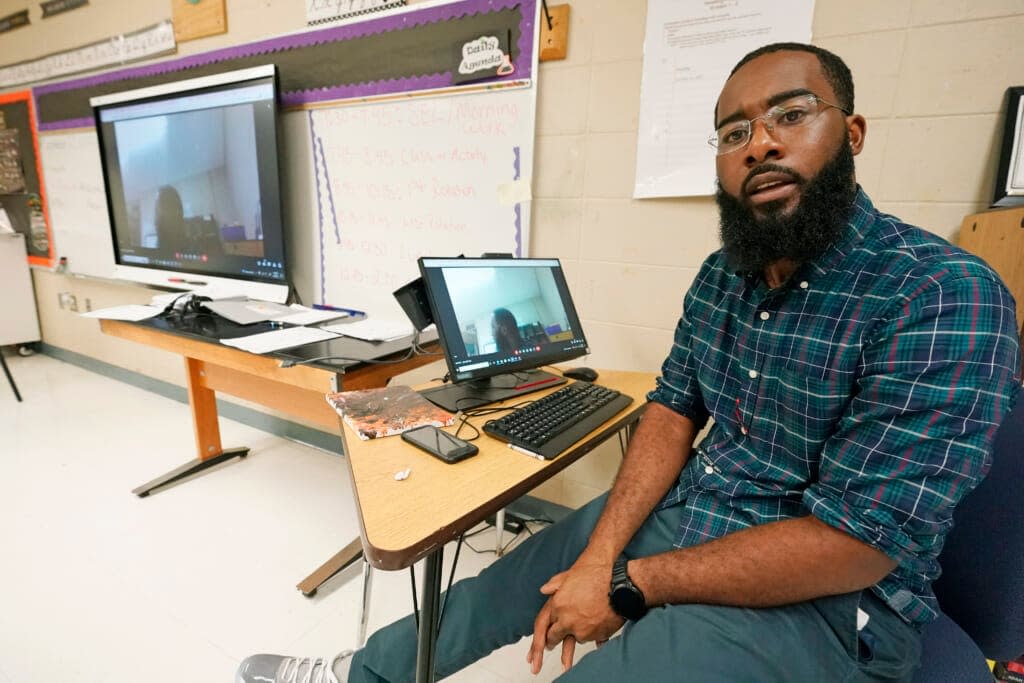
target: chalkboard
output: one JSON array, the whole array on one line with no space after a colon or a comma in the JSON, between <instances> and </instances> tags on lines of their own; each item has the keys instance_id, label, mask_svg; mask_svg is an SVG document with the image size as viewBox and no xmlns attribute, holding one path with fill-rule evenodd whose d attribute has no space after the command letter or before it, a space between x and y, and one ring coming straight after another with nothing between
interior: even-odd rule
<instances>
[{"instance_id":1,"label":"chalkboard","mask_svg":"<svg viewBox=\"0 0 1024 683\"><path fill-rule=\"evenodd\" d=\"M308 113L316 221L316 295L319 302L402 316L390 293L418 275L416 259L421 256L479 256L482 252L511 253L517 256L527 254L534 119L534 90L530 88L341 107Z\"/></svg>"}]
</instances>

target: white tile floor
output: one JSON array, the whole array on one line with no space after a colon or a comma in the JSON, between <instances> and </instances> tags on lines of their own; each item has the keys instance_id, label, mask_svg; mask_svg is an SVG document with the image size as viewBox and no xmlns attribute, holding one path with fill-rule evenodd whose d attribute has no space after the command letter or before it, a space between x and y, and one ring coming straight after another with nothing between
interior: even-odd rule
<instances>
[{"instance_id":1,"label":"white tile floor","mask_svg":"<svg viewBox=\"0 0 1024 683\"><path fill-rule=\"evenodd\" d=\"M333 580L312 599L303 598L294 585L359 533L344 460L340 458L222 418L223 444L251 446L251 456L141 500L130 489L194 457L188 406L42 355L6 358L25 401L18 404L2 376L0 382L0 683L63 681L115 683L230 683L239 660L254 652L328 653L355 646L361 581L355 570ZM467 682L552 681L560 671L556 656L550 656L540 676L532 677L525 662L527 639L499 651L448 680ZM409 612L412 606L407 572L376 572L369 632ZM477 573L492 557L463 550L457 577ZM493 547L489 533L473 545Z\"/></svg>"}]
</instances>

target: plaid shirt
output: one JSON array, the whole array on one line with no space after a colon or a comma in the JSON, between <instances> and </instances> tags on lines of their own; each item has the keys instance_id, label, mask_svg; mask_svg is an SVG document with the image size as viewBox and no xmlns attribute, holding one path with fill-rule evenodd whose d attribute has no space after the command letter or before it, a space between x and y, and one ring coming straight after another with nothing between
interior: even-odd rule
<instances>
[{"instance_id":1,"label":"plaid shirt","mask_svg":"<svg viewBox=\"0 0 1024 683\"><path fill-rule=\"evenodd\" d=\"M899 565L873 588L906 622L923 623L936 617L937 605L929 584L940 574L937 562L955 505L986 475L995 430L1020 389L1020 353L1013 300L998 276L983 262L931 234L876 211L864 192L859 190L845 236L815 262L802 265L785 284L774 290L732 272L720 251L707 258L686 297L673 348L649 397L703 426L710 416L714 423L660 506L687 502L676 545L691 546L753 525L810 514L882 551Z\"/></svg>"}]
</instances>

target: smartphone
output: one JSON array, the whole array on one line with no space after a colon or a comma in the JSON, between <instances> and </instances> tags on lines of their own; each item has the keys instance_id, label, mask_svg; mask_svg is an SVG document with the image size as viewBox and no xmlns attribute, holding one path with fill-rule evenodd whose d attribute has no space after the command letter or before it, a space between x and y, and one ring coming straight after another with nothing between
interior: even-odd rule
<instances>
[{"instance_id":1,"label":"smartphone","mask_svg":"<svg viewBox=\"0 0 1024 683\"><path fill-rule=\"evenodd\" d=\"M432 425L427 425L401 433L402 439L426 451L448 463L455 463L474 455L479 451L476 446L464 440L458 438Z\"/></svg>"}]
</instances>

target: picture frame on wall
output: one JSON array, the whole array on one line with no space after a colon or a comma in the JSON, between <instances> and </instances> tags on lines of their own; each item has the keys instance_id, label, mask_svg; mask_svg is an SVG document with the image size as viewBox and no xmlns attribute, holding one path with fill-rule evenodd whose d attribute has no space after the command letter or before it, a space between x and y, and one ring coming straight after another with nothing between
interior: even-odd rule
<instances>
[{"instance_id":1,"label":"picture frame on wall","mask_svg":"<svg viewBox=\"0 0 1024 683\"><path fill-rule=\"evenodd\" d=\"M994 189L993 206L1008 206L1024 204L1024 85L1007 88L1007 101L999 164Z\"/></svg>"}]
</instances>

